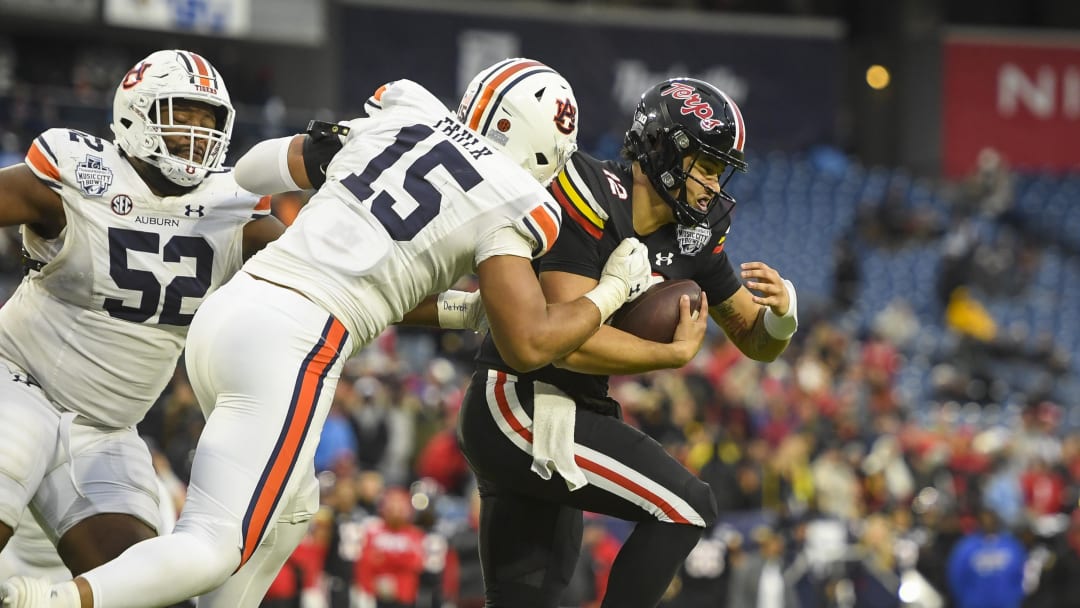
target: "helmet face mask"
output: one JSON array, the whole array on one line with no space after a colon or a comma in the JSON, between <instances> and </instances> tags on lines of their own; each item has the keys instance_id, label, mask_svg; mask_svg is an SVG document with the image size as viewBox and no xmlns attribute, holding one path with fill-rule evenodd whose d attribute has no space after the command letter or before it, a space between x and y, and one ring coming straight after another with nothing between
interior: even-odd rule
<instances>
[{"instance_id":1,"label":"helmet face mask","mask_svg":"<svg viewBox=\"0 0 1080 608\"><path fill-rule=\"evenodd\" d=\"M521 58L503 60L480 72L467 86L457 112L458 118L469 128L487 139L529 172L546 187L563 168L577 147L578 106L570 84L553 69L539 62Z\"/></svg>"},{"instance_id":2,"label":"helmet face mask","mask_svg":"<svg viewBox=\"0 0 1080 608\"><path fill-rule=\"evenodd\" d=\"M678 78L665 81L651 88L643 94L636 110L633 124L625 136L624 147L639 165L660 197L671 207L676 222L688 226L706 224L715 206L724 205L724 213L715 223L731 212L736 200L724 189L735 171L745 172L748 167L744 159L745 127L741 113L733 100L717 88L702 81L690 78ZM718 190L692 175L694 167L703 161L720 168ZM688 179L698 182L713 195L704 208L686 198Z\"/></svg>"},{"instance_id":3,"label":"helmet face mask","mask_svg":"<svg viewBox=\"0 0 1080 608\"><path fill-rule=\"evenodd\" d=\"M111 127L117 144L125 153L157 168L165 178L177 186L188 188L198 186L209 172L220 169L224 162L232 131L235 113L223 81L212 65L199 55L187 51L171 50L152 53L128 72L118 88L114 100L114 115ZM213 127L206 126L208 116L213 117Z\"/></svg>"}]
</instances>

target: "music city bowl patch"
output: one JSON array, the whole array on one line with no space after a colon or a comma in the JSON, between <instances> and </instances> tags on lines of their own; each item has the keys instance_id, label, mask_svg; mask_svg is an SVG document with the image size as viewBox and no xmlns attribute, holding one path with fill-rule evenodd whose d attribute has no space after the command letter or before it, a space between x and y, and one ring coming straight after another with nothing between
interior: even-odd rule
<instances>
[{"instance_id":1,"label":"music city bowl patch","mask_svg":"<svg viewBox=\"0 0 1080 608\"><path fill-rule=\"evenodd\" d=\"M113 181L113 171L104 165L102 158L91 155L87 155L84 160L76 165L75 174L76 180L83 192L89 196L101 196L107 191Z\"/></svg>"},{"instance_id":2,"label":"music city bowl patch","mask_svg":"<svg viewBox=\"0 0 1080 608\"><path fill-rule=\"evenodd\" d=\"M703 226L696 226L688 227L679 225L677 229L677 237L680 248L681 255L694 255L700 251L710 239L712 232L710 228Z\"/></svg>"}]
</instances>

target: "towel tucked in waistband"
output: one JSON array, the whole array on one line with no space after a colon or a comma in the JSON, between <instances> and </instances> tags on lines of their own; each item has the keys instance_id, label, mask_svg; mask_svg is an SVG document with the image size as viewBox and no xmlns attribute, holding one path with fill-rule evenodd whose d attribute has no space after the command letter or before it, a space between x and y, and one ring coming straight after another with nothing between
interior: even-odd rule
<instances>
[{"instance_id":1,"label":"towel tucked in waistband","mask_svg":"<svg viewBox=\"0 0 1080 608\"><path fill-rule=\"evenodd\" d=\"M575 404L571 398L554 386L541 382L534 382L533 444L532 448L533 462L531 467L534 472L545 480L550 479L555 471L562 476L571 491L579 489L588 483L584 473L577 465L574 458Z\"/></svg>"}]
</instances>

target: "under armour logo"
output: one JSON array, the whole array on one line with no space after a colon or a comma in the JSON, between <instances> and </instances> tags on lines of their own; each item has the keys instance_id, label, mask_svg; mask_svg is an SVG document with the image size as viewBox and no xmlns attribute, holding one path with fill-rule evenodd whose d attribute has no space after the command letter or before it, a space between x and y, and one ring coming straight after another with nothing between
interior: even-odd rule
<instances>
[{"instance_id":1,"label":"under armour logo","mask_svg":"<svg viewBox=\"0 0 1080 608\"><path fill-rule=\"evenodd\" d=\"M673 262L673 258L674 254L669 252L665 254L663 253L656 253L655 258L655 265L659 266L664 265L671 265Z\"/></svg>"},{"instance_id":2,"label":"under armour logo","mask_svg":"<svg viewBox=\"0 0 1080 608\"><path fill-rule=\"evenodd\" d=\"M636 284L632 286L631 287L629 294L631 297L638 293L642 290L642 286L640 284Z\"/></svg>"},{"instance_id":3,"label":"under armour logo","mask_svg":"<svg viewBox=\"0 0 1080 608\"><path fill-rule=\"evenodd\" d=\"M28 375L23 375L15 371L12 375L12 380L15 382L25 384L28 386L35 386L40 388L40 384L33 378Z\"/></svg>"},{"instance_id":4,"label":"under armour logo","mask_svg":"<svg viewBox=\"0 0 1080 608\"><path fill-rule=\"evenodd\" d=\"M198 217L202 217L205 215L204 210L204 206L200 205L196 208L194 208L190 205L186 205L185 215L189 217L197 213Z\"/></svg>"}]
</instances>

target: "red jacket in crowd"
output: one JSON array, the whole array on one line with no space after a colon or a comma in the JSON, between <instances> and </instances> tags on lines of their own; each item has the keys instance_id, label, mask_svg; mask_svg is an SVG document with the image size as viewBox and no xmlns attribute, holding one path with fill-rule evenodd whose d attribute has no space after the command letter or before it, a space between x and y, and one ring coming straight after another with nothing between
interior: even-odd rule
<instances>
[{"instance_id":1,"label":"red jacket in crowd","mask_svg":"<svg viewBox=\"0 0 1080 608\"><path fill-rule=\"evenodd\" d=\"M359 559L356 563L354 581L361 591L380 599L411 605L417 599L420 577L424 564L423 531L414 525L406 524L391 529L384 521L376 521L367 528L365 541Z\"/></svg>"}]
</instances>

